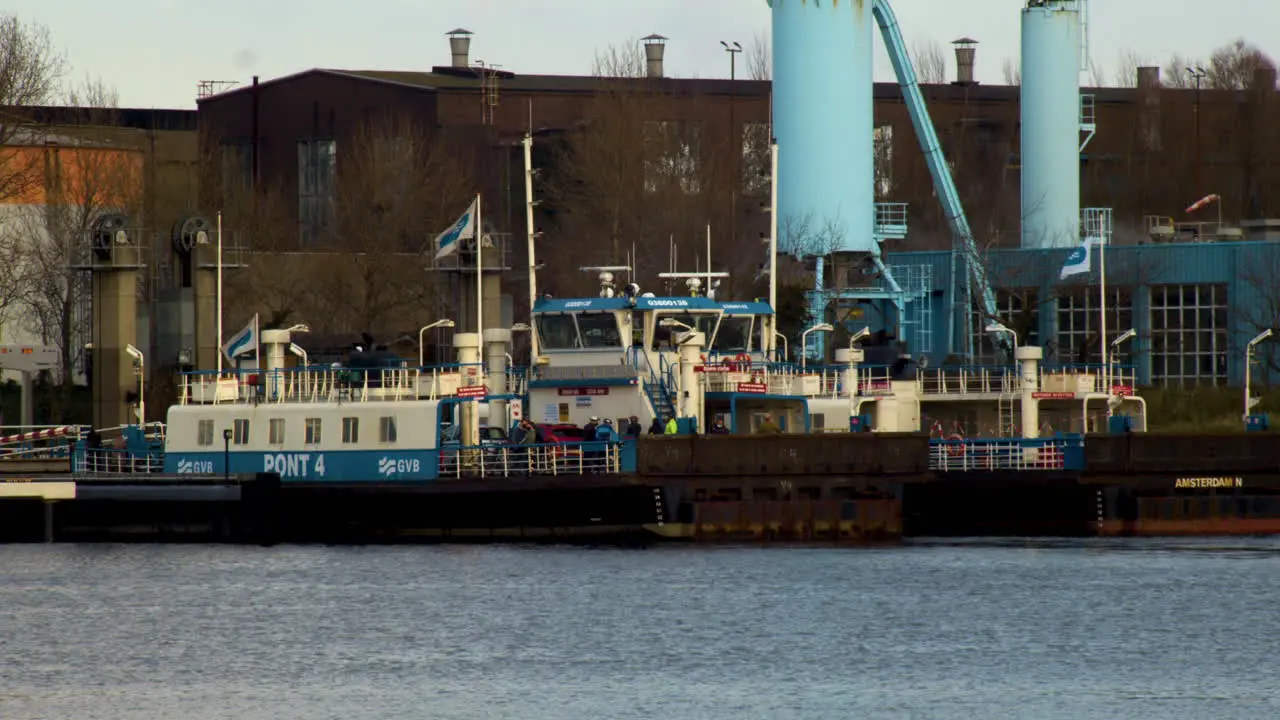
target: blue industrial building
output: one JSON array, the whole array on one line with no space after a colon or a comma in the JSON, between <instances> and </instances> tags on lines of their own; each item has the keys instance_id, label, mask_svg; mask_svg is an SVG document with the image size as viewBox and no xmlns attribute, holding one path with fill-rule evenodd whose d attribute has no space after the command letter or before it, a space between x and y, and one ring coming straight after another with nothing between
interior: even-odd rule
<instances>
[{"instance_id":1,"label":"blue industrial building","mask_svg":"<svg viewBox=\"0 0 1280 720\"><path fill-rule=\"evenodd\" d=\"M1116 347L1118 363L1136 365L1141 384L1177 386L1241 384L1247 343L1266 328L1280 326L1280 241L1150 244L1107 247L1107 353L1111 353L1110 341L1132 328L1136 333L1134 339ZM1058 276L1069 250L1010 249L991 251L986 259L997 294L999 320L1019 334L1020 344L1044 346L1047 362L1098 362L1100 358L1098 262L1091 273L1062 280ZM898 253L886 257L891 264L932 265L934 283L931 306L936 325L947 321L951 252ZM977 362L1001 362L1002 354L989 342L979 342ZM854 324L878 327L874 306L870 305ZM1277 362L1264 362L1255 367L1254 378L1266 380ZM1258 358L1275 359L1280 354L1265 343L1256 348ZM936 364L948 360L944 348L923 354ZM975 315L972 332L980 336L982 319Z\"/></svg>"}]
</instances>

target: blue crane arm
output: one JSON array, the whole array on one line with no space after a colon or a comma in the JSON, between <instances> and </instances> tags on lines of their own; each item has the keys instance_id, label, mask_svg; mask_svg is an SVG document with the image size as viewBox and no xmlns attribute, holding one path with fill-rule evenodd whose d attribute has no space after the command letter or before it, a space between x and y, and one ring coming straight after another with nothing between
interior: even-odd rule
<instances>
[{"instance_id":1,"label":"blue crane arm","mask_svg":"<svg viewBox=\"0 0 1280 720\"><path fill-rule=\"evenodd\" d=\"M874 0L872 9L905 100L913 126L953 236L955 247L961 252L975 289L981 294L980 300L982 309L989 318L997 318L996 297L988 279L985 267L978 252L974 238L922 94L894 13L888 0ZM997 341L1008 350L1009 339L1002 332L996 336Z\"/></svg>"}]
</instances>

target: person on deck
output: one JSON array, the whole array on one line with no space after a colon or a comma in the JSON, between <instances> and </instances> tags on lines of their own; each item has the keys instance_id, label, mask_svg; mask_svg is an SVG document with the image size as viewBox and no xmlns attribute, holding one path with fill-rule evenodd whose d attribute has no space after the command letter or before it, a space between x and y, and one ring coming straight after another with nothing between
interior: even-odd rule
<instances>
[{"instance_id":1,"label":"person on deck","mask_svg":"<svg viewBox=\"0 0 1280 720\"><path fill-rule=\"evenodd\" d=\"M651 435L662 435L664 432L664 425L661 418L655 416L647 433Z\"/></svg>"},{"instance_id":2,"label":"person on deck","mask_svg":"<svg viewBox=\"0 0 1280 720\"><path fill-rule=\"evenodd\" d=\"M664 428L664 436L674 436L678 434L678 426L674 417L672 416L668 416Z\"/></svg>"},{"instance_id":3,"label":"person on deck","mask_svg":"<svg viewBox=\"0 0 1280 720\"><path fill-rule=\"evenodd\" d=\"M717 435L726 435L730 433L722 418L717 418L713 426L710 431L710 434Z\"/></svg>"},{"instance_id":4,"label":"person on deck","mask_svg":"<svg viewBox=\"0 0 1280 720\"><path fill-rule=\"evenodd\" d=\"M638 438L642 433L642 427L640 424L637 416L630 416L629 421L624 433L627 438Z\"/></svg>"}]
</instances>

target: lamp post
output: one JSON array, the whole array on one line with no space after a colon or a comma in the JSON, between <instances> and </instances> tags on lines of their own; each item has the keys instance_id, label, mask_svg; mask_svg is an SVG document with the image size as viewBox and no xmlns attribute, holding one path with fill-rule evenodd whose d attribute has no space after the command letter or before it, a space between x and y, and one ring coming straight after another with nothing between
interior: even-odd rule
<instances>
[{"instance_id":1,"label":"lamp post","mask_svg":"<svg viewBox=\"0 0 1280 720\"><path fill-rule=\"evenodd\" d=\"M812 332L818 331L821 332L834 332L834 327L828 323L820 323L809 328L802 332L801 357L801 370L805 370L807 357L807 336Z\"/></svg>"},{"instance_id":2,"label":"lamp post","mask_svg":"<svg viewBox=\"0 0 1280 720\"><path fill-rule=\"evenodd\" d=\"M308 355L304 349L294 343L290 343L289 350L297 357L301 358L303 370L309 367Z\"/></svg>"},{"instance_id":3,"label":"lamp post","mask_svg":"<svg viewBox=\"0 0 1280 720\"><path fill-rule=\"evenodd\" d=\"M994 334L999 333L1007 333L1012 337L1015 350L1019 346L1017 333L1015 331L1003 324L998 322L992 321L985 328L985 332Z\"/></svg>"},{"instance_id":4,"label":"lamp post","mask_svg":"<svg viewBox=\"0 0 1280 720\"><path fill-rule=\"evenodd\" d=\"M224 441L224 481L229 482L230 469L229 452L229 448L233 435L233 431L229 428L223 430L222 434Z\"/></svg>"},{"instance_id":5,"label":"lamp post","mask_svg":"<svg viewBox=\"0 0 1280 720\"><path fill-rule=\"evenodd\" d=\"M1247 421L1250 411L1260 399L1256 399L1251 396L1251 368L1255 346L1273 335L1273 330L1269 328L1259 334L1248 343L1245 355L1244 382L1244 410L1243 419Z\"/></svg>"},{"instance_id":6,"label":"lamp post","mask_svg":"<svg viewBox=\"0 0 1280 720\"><path fill-rule=\"evenodd\" d=\"M730 42L720 41L726 52L729 53L731 61L731 81L736 80L736 55L742 52L743 48L737 41Z\"/></svg>"},{"instance_id":7,"label":"lamp post","mask_svg":"<svg viewBox=\"0 0 1280 720\"><path fill-rule=\"evenodd\" d=\"M1195 190L1193 195L1199 197L1202 190L1202 167L1200 121L1200 93L1202 80L1208 73L1199 66L1185 69L1193 77L1195 84L1195 93L1193 114L1194 122L1194 140L1195 144L1194 153L1195 161L1194 174Z\"/></svg>"},{"instance_id":8,"label":"lamp post","mask_svg":"<svg viewBox=\"0 0 1280 720\"><path fill-rule=\"evenodd\" d=\"M849 349L853 350L857 342L865 338L870 336L871 332L869 327L865 327L851 335L849 343Z\"/></svg>"},{"instance_id":9,"label":"lamp post","mask_svg":"<svg viewBox=\"0 0 1280 720\"><path fill-rule=\"evenodd\" d=\"M426 331L437 327L451 328L455 325L454 321L447 319L442 319L424 326L420 329L418 338L419 350L419 369L425 365L424 358L424 350L423 339Z\"/></svg>"},{"instance_id":10,"label":"lamp post","mask_svg":"<svg viewBox=\"0 0 1280 720\"><path fill-rule=\"evenodd\" d=\"M789 362L789 353L788 342L786 336L780 332L774 330L773 333L775 339L781 339L783 344L784 350L783 362Z\"/></svg>"},{"instance_id":11,"label":"lamp post","mask_svg":"<svg viewBox=\"0 0 1280 720\"><path fill-rule=\"evenodd\" d=\"M1110 397L1114 397L1115 380L1117 360L1119 353L1118 347L1126 341L1136 336L1136 330L1131 328L1120 335L1111 342L1111 351L1109 355L1109 377L1106 381L1107 392ZM1110 417L1113 413L1113 403L1108 401L1108 416Z\"/></svg>"},{"instance_id":12,"label":"lamp post","mask_svg":"<svg viewBox=\"0 0 1280 720\"><path fill-rule=\"evenodd\" d=\"M137 348L130 344L127 344L125 349L127 353L137 361L138 385L139 390L138 411L138 425L141 427L145 426L145 379L144 356Z\"/></svg>"}]
</instances>

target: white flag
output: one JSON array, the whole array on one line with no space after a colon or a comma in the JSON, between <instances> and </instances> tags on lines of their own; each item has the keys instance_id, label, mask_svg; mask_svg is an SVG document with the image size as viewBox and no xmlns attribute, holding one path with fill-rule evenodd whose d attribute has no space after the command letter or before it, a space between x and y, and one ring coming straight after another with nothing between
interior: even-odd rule
<instances>
[{"instance_id":1,"label":"white flag","mask_svg":"<svg viewBox=\"0 0 1280 720\"><path fill-rule=\"evenodd\" d=\"M435 241L436 250L435 257L438 259L456 252L459 240L474 238L475 231L478 197L472 203L467 210L449 229L438 235Z\"/></svg>"},{"instance_id":2,"label":"white flag","mask_svg":"<svg viewBox=\"0 0 1280 720\"><path fill-rule=\"evenodd\" d=\"M259 315L255 314L249 324L229 339L223 347L223 352L233 363L236 358L256 350L258 344L259 324Z\"/></svg>"}]
</instances>

